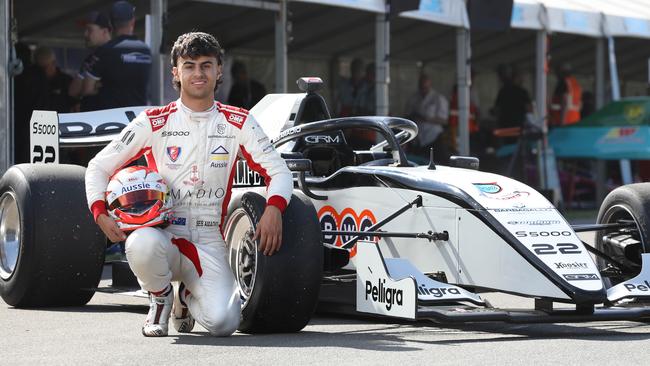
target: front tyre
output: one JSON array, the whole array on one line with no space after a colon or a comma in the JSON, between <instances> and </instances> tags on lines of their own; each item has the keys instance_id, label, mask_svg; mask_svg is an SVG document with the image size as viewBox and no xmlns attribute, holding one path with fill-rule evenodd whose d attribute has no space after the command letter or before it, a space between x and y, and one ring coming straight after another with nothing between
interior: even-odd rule
<instances>
[{"instance_id":1,"label":"front tyre","mask_svg":"<svg viewBox=\"0 0 650 366\"><path fill-rule=\"evenodd\" d=\"M321 233L315 210L309 199L300 193L295 193L283 215L283 228L282 245L279 251L270 257L257 250L258 243L252 239L257 225L266 207L265 199L257 193L248 192L237 197L230 203L225 228L225 238L229 253L229 261L237 282L242 299L242 318L239 330L246 333L295 332L305 327L309 321L316 307L323 269L323 250L321 240Z\"/></svg>"},{"instance_id":2,"label":"front tyre","mask_svg":"<svg viewBox=\"0 0 650 366\"><path fill-rule=\"evenodd\" d=\"M84 305L90 300L99 281L103 263L106 240L99 230L85 204L84 167L72 165L40 165L20 164L10 168L0 179L0 295L7 304L18 307L40 307L49 306Z\"/></svg>"},{"instance_id":3,"label":"front tyre","mask_svg":"<svg viewBox=\"0 0 650 366\"><path fill-rule=\"evenodd\" d=\"M622 186L610 192L603 202L599 210L597 222L603 224L626 222L632 223L631 227L598 231L596 238L596 248L600 250L625 266L625 271L615 268L599 258L597 262L608 287L629 279L637 275L641 267L641 254L650 251L650 183L641 183Z\"/></svg>"}]
</instances>

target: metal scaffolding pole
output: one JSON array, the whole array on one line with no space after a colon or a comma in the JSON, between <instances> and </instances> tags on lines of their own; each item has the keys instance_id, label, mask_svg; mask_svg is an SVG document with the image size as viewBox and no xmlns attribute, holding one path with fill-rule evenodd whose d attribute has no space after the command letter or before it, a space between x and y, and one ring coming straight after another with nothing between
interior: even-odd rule
<instances>
[{"instance_id":1,"label":"metal scaffolding pole","mask_svg":"<svg viewBox=\"0 0 650 366\"><path fill-rule=\"evenodd\" d=\"M164 102L164 92L165 88L164 81L165 79L164 74L166 70L165 56L160 52L163 38L164 17L167 9L167 0L151 0L150 4L151 14L147 26L147 41L151 49L152 57L152 68L150 84L150 96L152 105L162 105Z\"/></svg>"},{"instance_id":2,"label":"metal scaffolding pole","mask_svg":"<svg viewBox=\"0 0 650 366\"><path fill-rule=\"evenodd\" d=\"M12 46L10 26L11 20L11 1L0 1L0 45L1 43L0 52L0 118L3 122L0 123L0 135L4 143L0 145L5 147L0 149L0 169L3 174L13 163L14 140L13 111L12 99L13 79L10 69L10 51Z\"/></svg>"},{"instance_id":3,"label":"metal scaffolding pole","mask_svg":"<svg viewBox=\"0 0 650 366\"><path fill-rule=\"evenodd\" d=\"M376 114L382 116L389 115L389 95L390 73L390 31L389 8L387 8L385 14L376 14L376 43L375 50L376 78L375 86L376 92Z\"/></svg>"},{"instance_id":4,"label":"metal scaffolding pole","mask_svg":"<svg viewBox=\"0 0 650 366\"><path fill-rule=\"evenodd\" d=\"M458 148L458 154L465 156L470 156L469 129L469 99L471 79L469 75L470 71L470 35L469 30L459 26L456 32L456 43L457 55L456 59L457 67L457 82L458 104L458 137L459 141Z\"/></svg>"},{"instance_id":5,"label":"metal scaffolding pole","mask_svg":"<svg viewBox=\"0 0 650 366\"><path fill-rule=\"evenodd\" d=\"M287 78L287 4L287 0L279 0L279 10L276 14L275 29L275 88L277 93L286 93L288 89Z\"/></svg>"},{"instance_id":6,"label":"metal scaffolding pole","mask_svg":"<svg viewBox=\"0 0 650 366\"><path fill-rule=\"evenodd\" d=\"M538 119L542 121L545 132L547 128L547 119L546 121L547 113L547 75L546 66L548 49L547 40L548 34L546 30L539 30L536 35L536 66L535 73L536 77L535 88L535 92L536 114Z\"/></svg>"},{"instance_id":7,"label":"metal scaffolding pole","mask_svg":"<svg viewBox=\"0 0 650 366\"><path fill-rule=\"evenodd\" d=\"M596 110L601 109L605 103L605 48L606 46L604 38L596 38L596 71L595 94ZM607 193L605 182L607 177L606 174L606 164L604 160L596 160L595 164L596 166L596 199L598 203L603 201Z\"/></svg>"},{"instance_id":8,"label":"metal scaffolding pole","mask_svg":"<svg viewBox=\"0 0 650 366\"><path fill-rule=\"evenodd\" d=\"M595 97L596 107L597 110L603 107L605 102L605 38L597 38L595 42L596 42L596 56L595 54L596 62L596 70L595 89L596 93Z\"/></svg>"}]
</instances>

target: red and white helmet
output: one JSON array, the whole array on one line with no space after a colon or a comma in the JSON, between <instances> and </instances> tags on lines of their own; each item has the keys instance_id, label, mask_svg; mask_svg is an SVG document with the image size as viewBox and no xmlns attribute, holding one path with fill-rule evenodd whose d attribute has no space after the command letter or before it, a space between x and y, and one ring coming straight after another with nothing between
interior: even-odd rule
<instances>
[{"instance_id":1,"label":"red and white helmet","mask_svg":"<svg viewBox=\"0 0 650 366\"><path fill-rule=\"evenodd\" d=\"M138 228L154 226L166 223L172 205L167 186L162 177L159 173L147 167L141 166L132 166L121 170L110 179L106 193L106 198L108 213L116 222L122 231L130 231Z\"/></svg>"}]
</instances>

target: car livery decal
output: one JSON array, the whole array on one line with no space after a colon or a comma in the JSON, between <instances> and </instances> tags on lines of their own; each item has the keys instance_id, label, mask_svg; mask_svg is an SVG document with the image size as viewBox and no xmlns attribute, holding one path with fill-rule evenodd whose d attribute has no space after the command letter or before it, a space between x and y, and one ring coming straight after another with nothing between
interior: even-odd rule
<instances>
[{"instance_id":1,"label":"car livery decal","mask_svg":"<svg viewBox=\"0 0 650 366\"><path fill-rule=\"evenodd\" d=\"M472 184L478 188L481 192L489 194L495 194L501 192L502 190L501 186L499 186L496 182L493 182L489 183L474 183Z\"/></svg>"},{"instance_id":2,"label":"car livery decal","mask_svg":"<svg viewBox=\"0 0 650 366\"><path fill-rule=\"evenodd\" d=\"M341 209L340 214L334 206L326 205L321 208L318 212L318 216L320 224L322 230L362 231L366 230L377 222L375 216L371 210L367 209L361 209L358 214L355 209L348 207ZM326 244L334 245L339 247L355 236L349 235L324 235L323 239ZM351 250L350 257L356 256L356 246ZM370 238L366 237L365 240L378 242L378 238L374 237Z\"/></svg>"}]
</instances>

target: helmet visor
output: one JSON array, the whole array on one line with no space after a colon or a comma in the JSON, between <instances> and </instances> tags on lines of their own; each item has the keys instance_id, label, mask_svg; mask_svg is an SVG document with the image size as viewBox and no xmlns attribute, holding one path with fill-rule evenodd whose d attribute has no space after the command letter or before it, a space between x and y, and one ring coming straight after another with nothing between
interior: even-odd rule
<instances>
[{"instance_id":1,"label":"helmet visor","mask_svg":"<svg viewBox=\"0 0 650 366\"><path fill-rule=\"evenodd\" d=\"M164 192L153 190L136 190L138 191L133 191L119 197L110 204L108 209L113 210L118 208L122 211L131 214L140 214L145 212L153 206L158 201L164 201Z\"/></svg>"}]
</instances>

